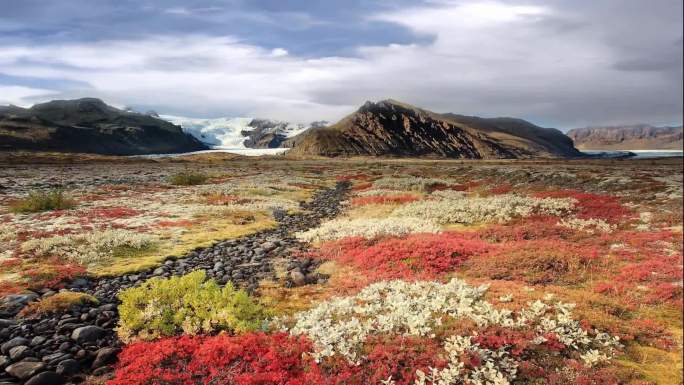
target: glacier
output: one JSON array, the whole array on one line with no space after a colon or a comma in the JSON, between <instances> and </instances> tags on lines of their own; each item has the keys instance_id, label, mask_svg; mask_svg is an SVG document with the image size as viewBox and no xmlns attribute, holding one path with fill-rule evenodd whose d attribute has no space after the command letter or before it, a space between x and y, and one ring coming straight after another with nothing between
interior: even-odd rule
<instances>
[{"instance_id":1,"label":"glacier","mask_svg":"<svg viewBox=\"0 0 684 385\"><path fill-rule=\"evenodd\" d=\"M291 123L265 119L258 119L246 117L229 117L208 119L204 118L192 118L168 115L161 115L160 118L180 126L185 131L215 150L241 150L239 152L244 154L250 150L260 150L247 147L245 143L249 138L249 134L244 133L257 130L259 126L265 126L264 132L272 133L281 135L287 138L294 136L308 129L312 125L295 124ZM284 151L286 149L271 149Z\"/></svg>"}]
</instances>

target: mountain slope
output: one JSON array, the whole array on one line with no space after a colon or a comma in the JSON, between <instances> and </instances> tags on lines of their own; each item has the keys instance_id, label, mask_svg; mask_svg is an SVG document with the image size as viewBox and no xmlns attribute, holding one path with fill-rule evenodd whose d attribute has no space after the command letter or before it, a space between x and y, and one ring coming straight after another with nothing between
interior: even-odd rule
<instances>
[{"instance_id":1,"label":"mountain slope","mask_svg":"<svg viewBox=\"0 0 684 385\"><path fill-rule=\"evenodd\" d=\"M571 129L567 134L574 141L578 148L584 149L605 150L682 150L683 144L683 131L682 126L676 127L656 127L644 124L637 125L616 126L604 127L590 127Z\"/></svg>"},{"instance_id":2,"label":"mountain slope","mask_svg":"<svg viewBox=\"0 0 684 385\"><path fill-rule=\"evenodd\" d=\"M417 156L484 159L499 158L562 157L582 156L573 146L572 141L558 130L539 127L523 120L508 118L488 119L451 114L439 114L392 100L387 100L376 103L367 102L357 111L331 126L309 130L285 142L285 146L294 147L287 153L293 155L347 156Z\"/></svg>"},{"instance_id":3,"label":"mountain slope","mask_svg":"<svg viewBox=\"0 0 684 385\"><path fill-rule=\"evenodd\" d=\"M0 107L0 150L28 150L93 153L109 155L133 155L159 153L175 153L202 150L209 148L190 135L184 133L180 127L151 115L142 114L120 110L94 98L85 98L73 100L57 100L35 105L28 109L12 106Z\"/></svg>"}]
</instances>

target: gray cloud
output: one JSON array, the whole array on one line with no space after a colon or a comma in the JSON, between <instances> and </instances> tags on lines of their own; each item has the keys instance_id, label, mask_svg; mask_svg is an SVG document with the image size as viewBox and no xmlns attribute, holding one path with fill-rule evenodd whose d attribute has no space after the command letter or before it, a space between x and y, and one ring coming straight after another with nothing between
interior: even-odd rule
<instances>
[{"instance_id":1,"label":"gray cloud","mask_svg":"<svg viewBox=\"0 0 684 385\"><path fill-rule=\"evenodd\" d=\"M114 103L151 108L170 114L195 116L252 115L302 121L338 119L366 100L391 97L438 111L491 116L511 115L526 118L543 125L565 128L582 125L633 122L664 124L682 122L682 2L677 0L531 1L432 1L425 3L367 2L326 2L325 7L307 2L228 1L106 2L63 1L58 8L53 2L17 1L10 14L0 16L0 28L11 32L0 39L0 102L26 103L57 97L100 96Z\"/></svg>"}]
</instances>

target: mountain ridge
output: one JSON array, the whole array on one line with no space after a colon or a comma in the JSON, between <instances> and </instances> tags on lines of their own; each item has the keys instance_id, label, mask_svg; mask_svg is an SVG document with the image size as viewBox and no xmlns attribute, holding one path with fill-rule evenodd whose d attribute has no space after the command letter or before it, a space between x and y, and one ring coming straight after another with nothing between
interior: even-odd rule
<instances>
[{"instance_id":1,"label":"mountain ridge","mask_svg":"<svg viewBox=\"0 0 684 385\"><path fill-rule=\"evenodd\" d=\"M0 107L0 150L23 150L92 153L107 155L137 155L161 153L177 153L204 150L209 148L188 134L184 133L180 127L151 115L122 110L106 104L102 100L94 98L82 98L70 100L58 100L37 104L29 108L10 106Z\"/></svg>"},{"instance_id":2,"label":"mountain ridge","mask_svg":"<svg viewBox=\"0 0 684 385\"><path fill-rule=\"evenodd\" d=\"M287 152L292 155L339 156L408 156L450 158L494 159L499 158L566 157L583 156L573 145L571 140L558 130L539 127L520 119L510 118L494 118L490 119L452 114L440 114L391 99L376 102L366 102L356 111L330 126L307 130L291 139L285 141L284 145L293 148ZM513 130L510 121L525 129L523 133Z\"/></svg>"},{"instance_id":3,"label":"mountain ridge","mask_svg":"<svg viewBox=\"0 0 684 385\"><path fill-rule=\"evenodd\" d=\"M568 131L567 135L577 144L578 148L590 150L682 150L683 144L683 136L682 126L665 126L659 127L646 124L632 124L628 125L608 126L592 126L572 129Z\"/></svg>"}]
</instances>

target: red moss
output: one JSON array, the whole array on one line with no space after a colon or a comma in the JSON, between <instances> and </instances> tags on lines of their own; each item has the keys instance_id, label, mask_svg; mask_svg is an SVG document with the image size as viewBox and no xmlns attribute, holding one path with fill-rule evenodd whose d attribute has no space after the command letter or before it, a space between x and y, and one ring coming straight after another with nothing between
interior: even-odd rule
<instances>
[{"instance_id":1,"label":"red moss","mask_svg":"<svg viewBox=\"0 0 684 385\"><path fill-rule=\"evenodd\" d=\"M318 250L313 253L314 257L336 260L343 263L348 263L364 271L374 279L405 278L403 279L434 278L450 272L454 272L461 264L473 255L486 253L492 246L467 234L448 232L439 234L412 234L404 239L396 238L388 238L377 240L366 240L362 238L348 238L324 244Z\"/></svg>"},{"instance_id":2,"label":"red moss","mask_svg":"<svg viewBox=\"0 0 684 385\"><path fill-rule=\"evenodd\" d=\"M360 181L364 181L370 179L370 176L365 174L348 174L346 175L337 176L335 181L351 181L355 180Z\"/></svg>"},{"instance_id":3,"label":"red moss","mask_svg":"<svg viewBox=\"0 0 684 385\"><path fill-rule=\"evenodd\" d=\"M127 218L139 215L141 211L126 207L102 207L98 208L94 208L86 212L85 216L90 219L110 219Z\"/></svg>"},{"instance_id":4,"label":"red moss","mask_svg":"<svg viewBox=\"0 0 684 385\"><path fill-rule=\"evenodd\" d=\"M74 263L67 263L57 258L52 258L37 266L21 271L20 274L23 280L27 281L32 288L56 287L60 287L60 285L86 273L86 269L81 265Z\"/></svg>"},{"instance_id":5,"label":"red moss","mask_svg":"<svg viewBox=\"0 0 684 385\"><path fill-rule=\"evenodd\" d=\"M512 191L513 187L509 184L502 184L498 186L490 189L489 192L490 194L497 195L506 194Z\"/></svg>"},{"instance_id":6,"label":"red moss","mask_svg":"<svg viewBox=\"0 0 684 385\"><path fill-rule=\"evenodd\" d=\"M466 184L454 184L436 183L438 184L434 184L429 187L429 192L438 191L450 190L457 191L465 191L474 186L473 186Z\"/></svg>"},{"instance_id":7,"label":"red moss","mask_svg":"<svg viewBox=\"0 0 684 385\"><path fill-rule=\"evenodd\" d=\"M583 219L598 218L603 219L611 223L618 223L632 214L631 210L623 206L619 201L617 197L605 195L594 194L571 190L554 191L542 192L535 194L535 197L542 198L548 197L553 198L572 198L577 200L576 209L577 207L576 217Z\"/></svg>"},{"instance_id":8,"label":"red moss","mask_svg":"<svg viewBox=\"0 0 684 385\"><path fill-rule=\"evenodd\" d=\"M567 241L540 239L542 240L516 241L506 242L493 249L489 253L478 255L470 259L467 263L468 272L478 276L497 279L521 281L531 284L541 284L560 283L573 284L583 281L586 277L587 273L594 269L599 254L597 250L587 249Z\"/></svg>"},{"instance_id":9,"label":"red moss","mask_svg":"<svg viewBox=\"0 0 684 385\"><path fill-rule=\"evenodd\" d=\"M304 358L303 354L311 350L311 344L304 339L292 337L284 333L269 335L261 333L254 333L240 336L219 335L210 337L186 336L161 339L153 342L141 342L128 345L119 356L119 360L114 377L106 385L156 385L160 384L199 385L323 385L322 377L314 363Z\"/></svg>"},{"instance_id":10,"label":"red moss","mask_svg":"<svg viewBox=\"0 0 684 385\"><path fill-rule=\"evenodd\" d=\"M365 183L363 183L355 184L352 188L353 191L361 191L366 190L372 187L374 183L368 182Z\"/></svg>"},{"instance_id":11,"label":"red moss","mask_svg":"<svg viewBox=\"0 0 684 385\"><path fill-rule=\"evenodd\" d=\"M334 385L355 385L378 384L391 377L397 385L412 385L416 379L416 369L428 373L430 367L442 369L448 363L442 358L443 350L434 339L405 336L397 337L369 337L364 349L366 358L361 365L350 365L343 358L335 357L324 362L325 384Z\"/></svg>"},{"instance_id":12,"label":"red moss","mask_svg":"<svg viewBox=\"0 0 684 385\"><path fill-rule=\"evenodd\" d=\"M403 203L407 203L415 201L421 199L415 195L407 194L402 194L400 195L383 195L375 196L357 197L352 199L351 202L354 205L359 206L373 204Z\"/></svg>"}]
</instances>

